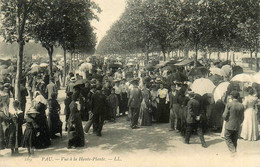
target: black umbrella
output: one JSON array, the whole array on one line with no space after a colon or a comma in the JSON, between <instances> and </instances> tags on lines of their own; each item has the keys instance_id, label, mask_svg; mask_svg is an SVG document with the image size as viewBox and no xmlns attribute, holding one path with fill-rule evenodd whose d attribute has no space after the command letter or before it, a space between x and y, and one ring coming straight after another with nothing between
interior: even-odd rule
<instances>
[{"instance_id":1,"label":"black umbrella","mask_svg":"<svg viewBox=\"0 0 260 167\"><path fill-rule=\"evenodd\" d=\"M79 87L84 85L85 84L85 80L81 79L77 80L74 84L74 87Z\"/></svg>"},{"instance_id":2,"label":"black umbrella","mask_svg":"<svg viewBox=\"0 0 260 167\"><path fill-rule=\"evenodd\" d=\"M232 68L232 73L234 77L235 75L243 73L243 68L239 66L235 66L233 67Z\"/></svg>"},{"instance_id":3,"label":"black umbrella","mask_svg":"<svg viewBox=\"0 0 260 167\"><path fill-rule=\"evenodd\" d=\"M176 72L178 73L173 74L173 81L180 82L188 81L188 77L184 74L180 72Z\"/></svg>"},{"instance_id":4,"label":"black umbrella","mask_svg":"<svg viewBox=\"0 0 260 167\"><path fill-rule=\"evenodd\" d=\"M118 64L112 64L108 67L115 69L122 68L122 65Z\"/></svg>"},{"instance_id":5,"label":"black umbrella","mask_svg":"<svg viewBox=\"0 0 260 167\"><path fill-rule=\"evenodd\" d=\"M203 67L198 67L191 69L190 73L189 71L189 76L195 76L202 75L206 75L211 71L205 67L201 66Z\"/></svg>"}]
</instances>

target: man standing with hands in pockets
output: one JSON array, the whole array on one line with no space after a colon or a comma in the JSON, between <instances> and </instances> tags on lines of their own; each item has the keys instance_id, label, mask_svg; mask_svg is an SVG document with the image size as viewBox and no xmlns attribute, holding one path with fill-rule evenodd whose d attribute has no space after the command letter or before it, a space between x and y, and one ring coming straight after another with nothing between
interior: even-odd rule
<instances>
[{"instance_id":1,"label":"man standing with hands in pockets","mask_svg":"<svg viewBox=\"0 0 260 167\"><path fill-rule=\"evenodd\" d=\"M240 97L239 92L235 91L231 91L232 101L228 103L227 104L225 110L223 114L223 118L226 122L225 129L225 140L228 147L232 154L236 152L238 136L239 134L240 125L242 124L244 117L244 108L242 104L238 101L239 95Z\"/></svg>"}]
</instances>

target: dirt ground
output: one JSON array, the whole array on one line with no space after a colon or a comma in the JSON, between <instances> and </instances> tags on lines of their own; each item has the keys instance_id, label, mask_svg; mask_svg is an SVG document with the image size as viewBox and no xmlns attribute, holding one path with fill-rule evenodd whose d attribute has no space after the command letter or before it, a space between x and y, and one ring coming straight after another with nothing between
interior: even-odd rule
<instances>
[{"instance_id":1,"label":"dirt ground","mask_svg":"<svg viewBox=\"0 0 260 167\"><path fill-rule=\"evenodd\" d=\"M32 166L36 167L40 166L44 166L59 167L57 166L68 167L84 166L93 167L106 166L111 167L115 166L124 167L122 166L137 167L141 166L148 167L162 166L171 167L181 167L185 166L208 167L214 166L219 167L231 166L244 167L255 167L260 166L260 140L256 141L245 141L239 138L238 145L238 153L233 157L228 150L225 141L220 137L220 133L209 133L205 134L205 138L208 148L201 147L200 141L197 135L192 136L189 145L185 144L182 136L174 131L168 131L168 124L156 124L138 129L131 130L128 122L125 117L119 117L115 123L107 122L104 126L102 133L103 137L99 137L91 133L85 134L86 146L78 149L67 149L67 134L64 130L62 137L52 140L52 144L50 148L39 150L35 150L35 154L32 158L27 156L27 150L23 148L19 149L20 155L16 157L10 157L10 149L0 150L0 167L27 166ZM64 89L59 92L59 101L63 110L64 106L63 101L65 97ZM60 118L64 121L65 117L62 113ZM30 101L28 98L28 106Z\"/></svg>"}]
</instances>

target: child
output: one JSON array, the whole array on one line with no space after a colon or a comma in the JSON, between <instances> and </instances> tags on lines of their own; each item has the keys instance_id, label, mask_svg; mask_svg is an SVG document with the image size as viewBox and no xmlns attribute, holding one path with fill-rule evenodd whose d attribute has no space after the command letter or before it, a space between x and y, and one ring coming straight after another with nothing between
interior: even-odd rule
<instances>
[{"instance_id":1,"label":"child","mask_svg":"<svg viewBox=\"0 0 260 167\"><path fill-rule=\"evenodd\" d=\"M111 121L115 121L116 117L116 113L118 106L118 98L116 94L115 93L115 89L113 88L111 89L111 93L108 97L108 103L111 116Z\"/></svg>"},{"instance_id":2,"label":"child","mask_svg":"<svg viewBox=\"0 0 260 167\"><path fill-rule=\"evenodd\" d=\"M23 146L25 149L26 147L28 151L28 155L30 156L35 153L34 152L35 142L36 136L39 136L39 132L37 132L38 125L36 124L35 119L36 115L39 114L36 110L35 108L31 108L27 113L26 122L26 128L24 133Z\"/></svg>"},{"instance_id":3,"label":"child","mask_svg":"<svg viewBox=\"0 0 260 167\"><path fill-rule=\"evenodd\" d=\"M10 113L12 120L10 121L9 128L8 142L9 146L11 149L11 155L14 155L18 154L18 147L22 146L21 145L22 133L23 115L23 111L19 110L20 102L16 100L14 101L13 102L13 108L10 112Z\"/></svg>"}]
</instances>

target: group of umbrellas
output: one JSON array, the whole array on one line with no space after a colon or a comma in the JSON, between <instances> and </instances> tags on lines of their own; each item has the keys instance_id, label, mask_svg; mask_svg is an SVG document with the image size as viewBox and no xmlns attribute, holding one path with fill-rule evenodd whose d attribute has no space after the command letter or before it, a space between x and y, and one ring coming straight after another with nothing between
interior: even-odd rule
<instances>
[{"instance_id":1,"label":"group of umbrellas","mask_svg":"<svg viewBox=\"0 0 260 167\"><path fill-rule=\"evenodd\" d=\"M217 75L223 77L225 77L229 75L232 70L232 67L229 65L225 65L223 66L221 67L223 68L213 67L212 67L209 69L203 66L198 67L191 69L190 73L189 71L189 76L200 76L198 75L203 76L208 74Z\"/></svg>"},{"instance_id":2,"label":"group of umbrellas","mask_svg":"<svg viewBox=\"0 0 260 167\"><path fill-rule=\"evenodd\" d=\"M231 82L237 82L242 83L242 91L244 91L244 83L247 83L252 85L253 83L260 84L260 72L259 72L252 75L244 73L235 75L230 81L230 82L224 82L221 83L217 86L215 86L213 82L209 79L205 78L201 78L197 79L192 83L191 88L192 91L202 96L205 94L213 94L214 100L216 101L222 98L224 94L227 90L230 83Z\"/></svg>"},{"instance_id":3,"label":"group of umbrellas","mask_svg":"<svg viewBox=\"0 0 260 167\"><path fill-rule=\"evenodd\" d=\"M33 73L31 74L36 73L43 72L43 71L47 70L47 69L49 65L50 64L44 63L42 63L38 65L39 64L33 63L30 68L31 68L29 72L29 73ZM63 66L58 65L57 66L54 62L52 68L53 71L57 71L59 68L61 71L62 67Z\"/></svg>"}]
</instances>

